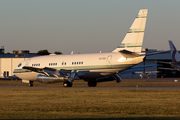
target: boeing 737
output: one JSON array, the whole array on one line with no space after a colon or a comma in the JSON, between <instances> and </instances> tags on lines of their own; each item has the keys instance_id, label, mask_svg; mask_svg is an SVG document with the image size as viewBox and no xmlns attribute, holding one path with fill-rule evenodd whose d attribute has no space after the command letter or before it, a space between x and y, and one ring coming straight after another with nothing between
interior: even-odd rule
<instances>
[{"instance_id":1,"label":"boeing 737","mask_svg":"<svg viewBox=\"0 0 180 120\"><path fill-rule=\"evenodd\" d=\"M78 78L88 82L88 87L95 87L97 84L97 82L100 82L116 80L118 84L121 80L121 76L120 78L119 72L126 70L142 62L146 55L141 52L144 34L147 15L148 9L143 9L139 11L139 12L133 23L122 42L117 48L110 52L106 53L100 53L80 54L58 55L52 55L33 57L21 62L18 66L14 71L14 73L17 77L21 78L23 83L29 83L29 86L33 86L33 81L38 81L42 83L48 83L63 82L63 87L72 87L73 81Z\"/></svg>"}]
</instances>

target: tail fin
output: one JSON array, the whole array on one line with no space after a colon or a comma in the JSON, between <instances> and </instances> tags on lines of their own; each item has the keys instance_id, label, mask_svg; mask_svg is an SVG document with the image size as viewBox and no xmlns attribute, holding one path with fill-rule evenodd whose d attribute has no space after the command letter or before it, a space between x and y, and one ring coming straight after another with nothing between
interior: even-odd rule
<instances>
[{"instance_id":1,"label":"tail fin","mask_svg":"<svg viewBox=\"0 0 180 120\"><path fill-rule=\"evenodd\" d=\"M130 28L125 37L119 46L114 50L111 52L117 52L121 50L125 50L123 49L133 52L141 52L143 40L145 28L146 20L148 11L147 9L143 9L141 10L140 10L138 14Z\"/></svg>"},{"instance_id":2,"label":"tail fin","mask_svg":"<svg viewBox=\"0 0 180 120\"><path fill-rule=\"evenodd\" d=\"M171 50L172 50L171 53L173 63L174 62L179 62L180 60L180 56L177 50L172 41L169 40L170 51Z\"/></svg>"}]
</instances>

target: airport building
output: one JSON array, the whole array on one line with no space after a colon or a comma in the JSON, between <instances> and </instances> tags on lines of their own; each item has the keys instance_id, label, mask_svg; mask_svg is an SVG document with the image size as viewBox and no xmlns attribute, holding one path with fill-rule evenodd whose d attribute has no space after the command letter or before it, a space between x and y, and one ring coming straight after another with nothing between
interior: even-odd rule
<instances>
[{"instance_id":1,"label":"airport building","mask_svg":"<svg viewBox=\"0 0 180 120\"><path fill-rule=\"evenodd\" d=\"M3 74L7 75L5 76L9 76L13 75L13 71L18 65L18 64L26 59L30 58L31 57L37 56L37 54L35 53L30 53L29 50L13 50L13 52L11 53L5 53L4 51L4 47L1 47L0 50L0 77L3 77Z\"/></svg>"},{"instance_id":2,"label":"airport building","mask_svg":"<svg viewBox=\"0 0 180 120\"><path fill-rule=\"evenodd\" d=\"M126 71L120 73L121 77L124 78L140 78L139 74L135 73L136 72L144 72L159 71L158 73L153 76L150 76L150 78L154 78L159 77L157 78L166 77L178 77L180 76L179 71L174 71L159 69L160 68L164 67L168 68L172 67L168 64L163 64L158 62L171 62L171 54L170 52L166 52L164 53L158 54L150 56L147 56L145 60L141 63L135 66L152 65L156 65L154 66L145 68L135 69L130 72L126 72ZM3 77L3 74L7 75L5 76L9 76L13 75L13 71L18 65L18 64L26 59L36 56L37 56L37 53L30 53L29 50L13 50L13 52L11 53L4 53L4 49L5 48L1 47L0 52L0 77ZM157 52L157 50L147 49L143 49L142 53L143 52L146 53Z\"/></svg>"}]
</instances>

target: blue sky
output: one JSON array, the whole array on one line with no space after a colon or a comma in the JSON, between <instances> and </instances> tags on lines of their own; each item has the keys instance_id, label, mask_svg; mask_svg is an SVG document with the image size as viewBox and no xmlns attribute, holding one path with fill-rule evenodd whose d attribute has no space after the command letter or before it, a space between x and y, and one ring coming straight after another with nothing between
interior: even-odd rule
<instances>
[{"instance_id":1,"label":"blue sky","mask_svg":"<svg viewBox=\"0 0 180 120\"><path fill-rule=\"evenodd\" d=\"M89 53L102 51L103 52L111 51L117 47L120 44L140 9L148 9L148 13L146 26L143 47L144 48L163 50L168 50L169 48L168 40L172 40L177 48L180 49L180 41L179 37L180 31L180 0L0 0L0 46L5 46L5 52L11 52L14 50L30 50L30 52L36 52L45 49L52 53L56 51L60 51L65 54L69 54L72 50L75 53Z\"/></svg>"}]
</instances>

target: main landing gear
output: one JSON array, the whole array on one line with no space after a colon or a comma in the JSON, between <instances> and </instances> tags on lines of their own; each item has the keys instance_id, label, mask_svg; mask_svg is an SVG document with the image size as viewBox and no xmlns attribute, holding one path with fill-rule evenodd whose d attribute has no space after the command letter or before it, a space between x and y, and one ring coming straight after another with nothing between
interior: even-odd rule
<instances>
[{"instance_id":1,"label":"main landing gear","mask_svg":"<svg viewBox=\"0 0 180 120\"><path fill-rule=\"evenodd\" d=\"M91 87L96 87L97 83L96 81L88 81L88 86Z\"/></svg>"},{"instance_id":2,"label":"main landing gear","mask_svg":"<svg viewBox=\"0 0 180 120\"><path fill-rule=\"evenodd\" d=\"M67 81L63 83L63 86L66 87L72 87L72 83L71 83L68 81Z\"/></svg>"}]
</instances>

